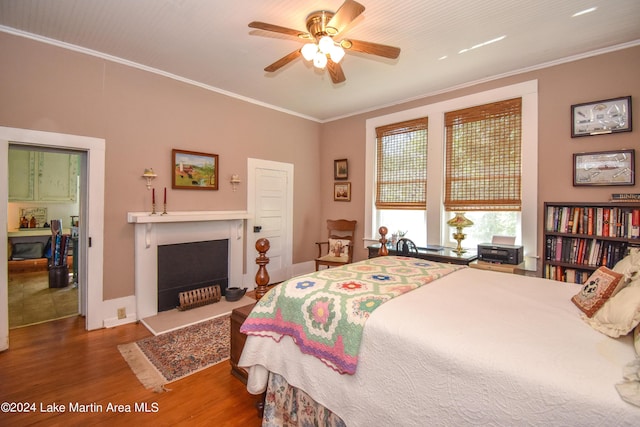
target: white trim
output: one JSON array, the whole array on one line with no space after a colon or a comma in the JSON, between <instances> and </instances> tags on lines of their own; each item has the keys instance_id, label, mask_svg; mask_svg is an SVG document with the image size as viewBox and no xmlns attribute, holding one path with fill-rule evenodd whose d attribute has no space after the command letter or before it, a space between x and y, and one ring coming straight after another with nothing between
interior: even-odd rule
<instances>
[{"instance_id":1,"label":"white trim","mask_svg":"<svg viewBox=\"0 0 640 427\"><path fill-rule=\"evenodd\" d=\"M443 222L443 191L432 191L432 189L444 189L444 152L445 146L444 123L444 114L449 111L522 96L522 139L523 161L522 202L522 238L526 256L537 256L537 189L538 101L537 79L525 82L448 100L366 120L365 225L365 246L377 241L377 230L373 230L375 208L373 199L374 195L375 177L374 173L376 142L375 128L381 126L422 117L429 117L428 136L428 164L427 179L430 189L427 194L427 206L437 206L441 209L427 209L427 234L428 244L439 244L445 240L445 234L449 232L440 226Z\"/></svg>"},{"instance_id":2,"label":"white trim","mask_svg":"<svg viewBox=\"0 0 640 427\"><path fill-rule=\"evenodd\" d=\"M0 127L0 164L8 169L8 146L10 142L26 145L52 147L86 152L87 160L87 184L84 205L88 209L81 222L81 235L92 238L92 248L87 248L88 244L80 245L80 257L87 261L80 265L79 273L81 286L86 286L86 328L89 330L103 328L102 304L103 300L103 269L104 201L105 153L105 140L99 138L5 127ZM0 174L0 220L7 224L8 184L8 174ZM3 320L5 316L0 316L0 346L6 333L8 334L8 320ZM8 305L6 293L0 290L0 306L4 310ZM2 262L0 268L0 276L7 278L7 262ZM0 230L0 240L7 241L6 225ZM0 249L5 251L3 257L6 261L6 249Z\"/></svg>"}]
</instances>

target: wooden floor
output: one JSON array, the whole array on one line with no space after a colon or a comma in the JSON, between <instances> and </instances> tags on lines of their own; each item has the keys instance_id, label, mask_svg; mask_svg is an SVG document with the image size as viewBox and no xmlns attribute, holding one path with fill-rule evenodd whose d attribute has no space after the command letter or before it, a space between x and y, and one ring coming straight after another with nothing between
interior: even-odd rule
<instances>
[{"instance_id":1,"label":"wooden floor","mask_svg":"<svg viewBox=\"0 0 640 427\"><path fill-rule=\"evenodd\" d=\"M83 426L90 425L107 426L128 424L139 426L174 426L178 425L203 426L259 426L261 422L254 407L257 397L249 394L243 384L231 374L228 360L166 386L170 391L159 393L144 389L119 353L117 345L135 341L152 334L141 324L131 324L88 332L84 330L84 317L74 317L41 324L10 330L10 349L0 353L0 402L14 402L14 409L22 408L25 413L8 413L0 410L0 425L5 426ZM70 412L82 408L90 412ZM147 412L139 412L146 404ZM132 412L116 412L120 409Z\"/></svg>"}]
</instances>

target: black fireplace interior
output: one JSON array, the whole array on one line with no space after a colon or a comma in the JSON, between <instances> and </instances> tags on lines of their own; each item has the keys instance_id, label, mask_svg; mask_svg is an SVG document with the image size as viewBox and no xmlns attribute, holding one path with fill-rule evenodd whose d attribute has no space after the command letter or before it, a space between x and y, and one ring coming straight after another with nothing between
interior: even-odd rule
<instances>
[{"instance_id":1,"label":"black fireplace interior","mask_svg":"<svg viewBox=\"0 0 640 427\"><path fill-rule=\"evenodd\" d=\"M213 285L219 285L223 296L228 285L228 239L164 245L158 245L158 312L176 308L179 304L179 293Z\"/></svg>"}]
</instances>

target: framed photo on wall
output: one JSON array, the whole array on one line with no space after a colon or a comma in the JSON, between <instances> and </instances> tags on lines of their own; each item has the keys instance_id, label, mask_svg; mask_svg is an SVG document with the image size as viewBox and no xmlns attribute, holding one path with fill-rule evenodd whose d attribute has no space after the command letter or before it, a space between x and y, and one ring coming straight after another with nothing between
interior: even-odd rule
<instances>
[{"instance_id":1,"label":"framed photo on wall","mask_svg":"<svg viewBox=\"0 0 640 427\"><path fill-rule=\"evenodd\" d=\"M351 185L350 181L345 183L334 183L334 201L351 201Z\"/></svg>"},{"instance_id":2,"label":"framed photo on wall","mask_svg":"<svg viewBox=\"0 0 640 427\"><path fill-rule=\"evenodd\" d=\"M346 159L341 159L337 160L334 160L334 179L337 180L344 180L348 179L348 160Z\"/></svg>"},{"instance_id":3,"label":"framed photo on wall","mask_svg":"<svg viewBox=\"0 0 640 427\"><path fill-rule=\"evenodd\" d=\"M573 155L574 159L574 186L592 186L599 185L612 186L616 185L623 186L631 186L635 184L635 149L627 149L625 150L620 150L586 153L577 153Z\"/></svg>"},{"instance_id":4,"label":"framed photo on wall","mask_svg":"<svg viewBox=\"0 0 640 427\"><path fill-rule=\"evenodd\" d=\"M218 190L218 172L219 168L218 159L218 155L182 150L172 149L172 189Z\"/></svg>"},{"instance_id":5,"label":"framed photo on wall","mask_svg":"<svg viewBox=\"0 0 640 427\"><path fill-rule=\"evenodd\" d=\"M577 137L620 132L627 132L632 130L631 96L616 98L574 105L571 106L572 125L571 132L571 137Z\"/></svg>"}]
</instances>

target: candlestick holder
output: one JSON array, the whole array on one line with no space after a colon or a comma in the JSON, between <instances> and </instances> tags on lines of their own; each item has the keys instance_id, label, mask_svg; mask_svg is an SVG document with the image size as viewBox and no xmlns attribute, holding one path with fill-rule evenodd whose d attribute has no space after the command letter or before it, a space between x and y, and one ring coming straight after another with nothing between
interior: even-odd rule
<instances>
[{"instance_id":1,"label":"candlestick holder","mask_svg":"<svg viewBox=\"0 0 640 427\"><path fill-rule=\"evenodd\" d=\"M152 208L151 215L155 215L156 213L156 204L154 203L152 203Z\"/></svg>"},{"instance_id":2,"label":"candlestick holder","mask_svg":"<svg viewBox=\"0 0 640 427\"><path fill-rule=\"evenodd\" d=\"M162 215L166 215L167 213L167 206L166 201L163 205L163 210Z\"/></svg>"}]
</instances>

